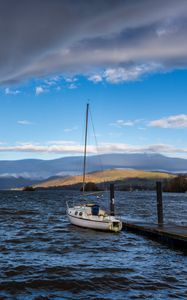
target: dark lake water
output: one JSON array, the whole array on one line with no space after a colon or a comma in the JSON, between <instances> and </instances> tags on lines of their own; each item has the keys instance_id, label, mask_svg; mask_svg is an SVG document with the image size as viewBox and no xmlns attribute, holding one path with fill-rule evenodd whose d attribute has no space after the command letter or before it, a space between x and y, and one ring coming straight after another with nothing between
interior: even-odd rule
<instances>
[{"instance_id":1,"label":"dark lake water","mask_svg":"<svg viewBox=\"0 0 187 300\"><path fill-rule=\"evenodd\" d=\"M78 193L65 191L7 192L0 192L0 299L18 299L22 300L33 299L37 300L46 299L129 299L187 299L187 258L182 251L170 249L166 246L140 236L123 231L119 233L108 233L79 228L69 224L65 214L65 201L71 199L77 199ZM134 219L145 222L156 222L156 208L155 193L135 192L130 193L124 192L116 192L117 211L124 218L130 220ZM164 194L165 223L176 223L180 225L187 225L187 194ZM102 200L104 206L108 207L108 199L104 196Z\"/></svg>"}]
</instances>

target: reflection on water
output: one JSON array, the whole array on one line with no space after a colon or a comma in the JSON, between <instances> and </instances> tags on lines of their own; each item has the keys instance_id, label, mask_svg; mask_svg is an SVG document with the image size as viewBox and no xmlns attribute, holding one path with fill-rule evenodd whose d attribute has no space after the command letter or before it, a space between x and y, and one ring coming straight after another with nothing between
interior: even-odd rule
<instances>
[{"instance_id":1,"label":"reflection on water","mask_svg":"<svg viewBox=\"0 0 187 300\"><path fill-rule=\"evenodd\" d=\"M34 192L0 192L0 299L104 299L187 299L187 258L181 251L174 251L158 243L137 235L125 232L121 232L117 234L101 232L80 228L70 225L65 215L65 201L77 197L77 192L51 191L38 191ZM116 192L117 211L125 218L156 222L156 206L154 193L135 192L131 193ZM165 219L167 223L186 224L187 220L185 216L187 205L187 195L169 195L164 195ZM103 198L103 205L108 206L107 199Z\"/></svg>"}]
</instances>

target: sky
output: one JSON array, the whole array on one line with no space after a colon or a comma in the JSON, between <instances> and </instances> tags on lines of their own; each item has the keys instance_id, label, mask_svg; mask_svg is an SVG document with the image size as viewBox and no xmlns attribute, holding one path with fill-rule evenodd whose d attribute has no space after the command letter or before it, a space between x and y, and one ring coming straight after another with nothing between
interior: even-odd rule
<instances>
[{"instance_id":1,"label":"sky","mask_svg":"<svg viewBox=\"0 0 187 300\"><path fill-rule=\"evenodd\" d=\"M187 0L181 0L115 0L96 0L92 1L80 0L20 0L16 1L0 0L0 160L12 160L29 158L52 159L65 156L82 155L83 151L86 103L90 102L91 112L88 140L88 154L115 153L159 153L169 156L187 158Z\"/></svg>"}]
</instances>

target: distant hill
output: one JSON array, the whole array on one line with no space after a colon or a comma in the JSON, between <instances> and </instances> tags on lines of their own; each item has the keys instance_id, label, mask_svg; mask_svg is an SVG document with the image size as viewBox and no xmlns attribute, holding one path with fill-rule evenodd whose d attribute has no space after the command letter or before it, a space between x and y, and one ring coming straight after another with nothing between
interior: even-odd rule
<instances>
[{"instance_id":1,"label":"distant hill","mask_svg":"<svg viewBox=\"0 0 187 300\"><path fill-rule=\"evenodd\" d=\"M187 159L174 158L168 157L158 154L140 154L138 153L134 154L130 154L125 153L121 154L105 154L98 156L87 156L87 172L91 172L96 171L117 168L125 168L150 171L177 172L187 172ZM76 175L82 173L83 160L83 156L74 156L72 157L65 157L57 159L49 160L28 159L24 160L10 161L0 161L0 174L1 178L6 178L7 176L20 177L30 179L35 179L39 180L48 178L52 176L59 176Z\"/></svg>"},{"instance_id":2,"label":"distant hill","mask_svg":"<svg viewBox=\"0 0 187 300\"><path fill-rule=\"evenodd\" d=\"M40 182L39 180L26 179L21 177L0 177L0 190L4 190L8 189L19 188L21 187L33 185Z\"/></svg>"},{"instance_id":3,"label":"distant hill","mask_svg":"<svg viewBox=\"0 0 187 300\"><path fill-rule=\"evenodd\" d=\"M122 183L126 184L128 182L132 182L132 178L134 183L135 182L141 182L142 179L142 184L147 180L153 182L157 180L171 179L172 178L176 176L168 173L154 172L138 170L112 169L108 170L97 172L88 173L86 176L86 182L93 182L100 185L101 184L105 182L106 183L113 183L111 182L119 183L123 184ZM45 182L34 185L35 188L65 188L69 187L70 188L75 187L80 188L82 184L82 177L83 176L79 175L78 176L74 176L66 178L61 178L45 181Z\"/></svg>"}]
</instances>

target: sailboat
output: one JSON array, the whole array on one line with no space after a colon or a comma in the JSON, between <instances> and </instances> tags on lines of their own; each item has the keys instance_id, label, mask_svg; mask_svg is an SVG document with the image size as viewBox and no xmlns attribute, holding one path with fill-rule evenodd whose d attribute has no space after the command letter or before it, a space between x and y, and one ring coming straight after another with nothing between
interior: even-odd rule
<instances>
[{"instance_id":1,"label":"sailboat","mask_svg":"<svg viewBox=\"0 0 187 300\"><path fill-rule=\"evenodd\" d=\"M87 104L86 111L86 123L85 136L84 153L83 176L83 196L81 202L81 204L73 206L69 206L68 202L66 203L67 205L67 215L71 224L81 227L89 228L93 229L106 231L117 232L121 231L122 227L122 222L114 216L108 215L105 210L101 209L99 205L95 203L86 203L89 201L85 200L86 169L86 165L87 143L88 122L89 114L89 104Z\"/></svg>"}]
</instances>

